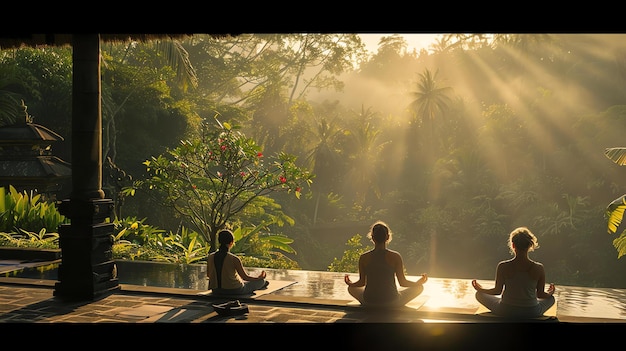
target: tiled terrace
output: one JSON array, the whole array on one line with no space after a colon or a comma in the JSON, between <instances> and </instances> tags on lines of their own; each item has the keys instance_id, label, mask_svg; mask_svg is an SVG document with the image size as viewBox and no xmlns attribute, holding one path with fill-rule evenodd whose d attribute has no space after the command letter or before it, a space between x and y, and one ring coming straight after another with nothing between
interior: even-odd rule
<instances>
[{"instance_id":1,"label":"tiled terrace","mask_svg":"<svg viewBox=\"0 0 626 351\"><path fill-rule=\"evenodd\" d=\"M193 274L195 280L184 282L191 287L160 286L146 279L143 283L128 284L120 277L120 290L90 301L64 301L53 296L55 279L16 277L6 271L52 262L14 262L0 261L0 323L7 345L26 345L30 348L47 348L62 345L136 348L142 350L169 347L208 347L213 340L230 340L246 348L256 344L265 349L345 349L369 350L524 350L568 345L579 339L597 346L620 337L626 309L626 290L557 286L557 321L500 321L495 318L474 315L477 307L469 280L431 277L425 286L425 291L405 308L384 312L369 311L357 305L347 293L342 273L311 271L266 269L271 287L251 297L239 299L249 305L249 313L241 316L222 317L215 312L212 305L226 300L208 295L202 274Z\"/></svg>"},{"instance_id":2,"label":"tiled terrace","mask_svg":"<svg viewBox=\"0 0 626 351\"><path fill-rule=\"evenodd\" d=\"M241 298L262 304L287 303L303 307L316 306L345 311L359 310L359 306L348 293L343 279L344 273L317 271L265 269L271 282L267 292L260 291L256 296ZM474 315L479 306L474 297L474 292L469 279L457 279L430 277L426 284L423 294L408 304L403 321L418 320L425 323L448 322L494 322L493 318L487 318ZM558 321L576 323L626 323L626 289L593 288L557 285L556 297ZM151 292L165 292L202 299L212 299L206 295L207 286L203 265L194 265L194 271L188 272L185 279L165 274L166 279L160 278L155 280L132 266L135 262L129 262L119 266L120 282L126 291ZM51 262L34 262L0 261L0 273L7 277L0 280L44 282L49 286L53 286L54 278L46 277L46 273L25 274L22 276L34 279L18 278L8 272L39 265L49 265ZM492 280L484 280L480 282L487 286L494 284ZM156 270L165 273L165 266L159 267L157 263ZM260 269L248 268L250 274L254 274ZM134 271L134 274L123 274L125 270ZM413 280L418 277L408 277Z\"/></svg>"}]
</instances>

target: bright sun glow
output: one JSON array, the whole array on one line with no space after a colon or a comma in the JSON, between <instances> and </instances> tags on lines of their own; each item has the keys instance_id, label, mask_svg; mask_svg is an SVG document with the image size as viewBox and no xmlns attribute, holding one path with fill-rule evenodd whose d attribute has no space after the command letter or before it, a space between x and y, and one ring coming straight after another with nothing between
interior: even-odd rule
<instances>
[{"instance_id":1,"label":"bright sun glow","mask_svg":"<svg viewBox=\"0 0 626 351\"><path fill-rule=\"evenodd\" d=\"M412 51L414 49L419 52L422 48L428 50L429 46L436 41L436 39L442 34L428 33L398 33L407 40L408 47L408 51ZM368 33L360 35L368 51L375 53L378 49L379 40L383 37L393 35L393 33Z\"/></svg>"}]
</instances>

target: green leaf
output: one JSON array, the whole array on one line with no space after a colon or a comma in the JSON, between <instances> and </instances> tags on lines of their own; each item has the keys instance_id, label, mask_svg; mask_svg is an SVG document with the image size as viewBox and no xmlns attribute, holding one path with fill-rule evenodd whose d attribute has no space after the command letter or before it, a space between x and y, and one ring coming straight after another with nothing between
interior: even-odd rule
<instances>
[{"instance_id":1,"label":"green leaf","mask_svg":"<svg viewBox=\"0 0 626 351\"><path fill-rule=\"evenodd\" d=\"M605 214L608 219L608 233L612 234L616 233L619 226L620 226L624 216L624 212L626 209L626 194L621 196L610 203L607 207Z\"/></svg>"},{"instance_id":2,"label":"green leaf","mask_svg":"<svg viewBox=\"0 0 626 351\"><path fill-rule=\"evenodd\" d=\"M626 164L626 147L616 147L612 148L606 148L604 154L605 152L605 156L612 160L615 163L622 166Z\"/></svg>"},{"instance_id":3,"label":"green leaf","mask_svg":"<svg viewBox=\"0 0 626 351\"><path fill-rule=\"evenodd\" d=\"M289 244L293 242L293 239L284 236L278 235L269 235L258 238L262 241L270 244L272 248L276 248L288 253L297 253Z\"/></svg>"},{"instance_id":4,"label":"green leaf","mask_svg":"<svg viewBox=\"0 0 626 351\"><path fill-rule=\"evenodd\" d=\"M613 241L613 246L617 249L618 253L618 259L625 255L626 255L626 232L622 232L620 236L614 240Z\"/></svg>"}]
</instances>

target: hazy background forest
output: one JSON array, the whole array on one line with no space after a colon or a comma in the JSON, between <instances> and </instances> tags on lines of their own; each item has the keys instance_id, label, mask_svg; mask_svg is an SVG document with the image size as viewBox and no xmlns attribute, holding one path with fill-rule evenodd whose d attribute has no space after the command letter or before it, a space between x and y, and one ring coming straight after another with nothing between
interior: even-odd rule
<instances>
[{"instance_id":1,"label":"hazy background forest","mask_svg":"<svg viewBox=\"0 0 626 351\"><path fill-rule=\"evenodd\" d=\"M626 170L605 157L604 148L622 146L626 124L626 34L441 34L427 49L409 50L403 34L383 36L376 52L368 52L358 34L288 34L246 34L219 38L200 33L183 40L142 43L109 43L102 45L103 153L131 178L140 180L146 171L143 162L193 136L200 121L215 119L241 125L244 132L262 146L265 154L284 152L298 156L298 162L316 175L311 187L300 199L280 193L273 195L282 212L293 219L293 224L271 229L294 239L292 257L302 269L324 270L349 247L345 244L358 233L363 247L370 245L365 236L372 221L387 221L394 233L390 248L402 252L409 275L427 272L434 277L493 279L497 261L510 257L506 243L510 230L526 225L538 236L540 248L530 256L546 265L548 281L564 285L626 288L626 261L619 259L603 213L609 203L626 192ZM24 48L0 51L0 91L25 102L34 121L64 136L65 142L54 146L54 154L71 163L71 48ZM152 225L174 230L182 224L168 209L140 195L123 199L122 215L143 218ZM11 123L20 112L3 106L0 117L3 124ZM104 190L110 198L118 199L118 189L105 178Z\"/></svg>"}]
</instances>

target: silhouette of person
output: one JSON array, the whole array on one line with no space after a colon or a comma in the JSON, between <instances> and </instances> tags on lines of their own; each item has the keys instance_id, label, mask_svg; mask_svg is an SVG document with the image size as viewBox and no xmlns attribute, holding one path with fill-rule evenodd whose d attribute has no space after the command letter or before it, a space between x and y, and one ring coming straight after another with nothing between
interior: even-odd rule
<instances>
[{"instance_id":1,"label":"silhouette of person","mask_svg":"<svg viewBox=\"0 0 626 351\"><path fill-rule=\"evenodd\" d=\"M230 250L234 244L234 235L229 229L223 229L218 234L218 241L220 245L218 250L208 255L207 260L207 276L209 280L208 286L214 294L223 295L233 295L252 294L254 291L267 288L269 282L265 280L267 272L263 271L256 277L248 275L244 269L240 258L236 255L231 253Z\"/></svg>"},{"instance_id":2,"label":"silhouette of person","mask_svg":"<svg viewBox=\"0 0 626 351\"><path fill-rule=\"evenodd\" d=\"M392 240L392 233L387 224L381 221L376 221L371 227L367 236L376 245L373 249L362 254L358 259L359 280L352 282L348 274L343 278L348 287L348 292L364 306L381 307L405 305L423 292L423 284L429 279L425 273L418 281L411 281L406 278L402 256L396 251L388 249L387 244ZM399 290L397 283L404 288Z\"/></svg>"},{"instance_id":3,"label":"silhouette of person","mask_svg":"<svg viewBox=\"0 0 626 351\"><path fill-rule=\"evenodd\" d=\"M494 314L506 317L513 317L530 318L542 316L555 302L554 294L555 286L551 283L545 292L545 284L546 278L543 264L530 259L528 253L539 247L537 239L533 233L526 227L518 227L510 233L508 243L510 251L515 257L499 262L496 269L495 287L489 289L485 288L474 279L471 284L476 290L475 296L477 300Z\"/></svg>"}]
</instances>

